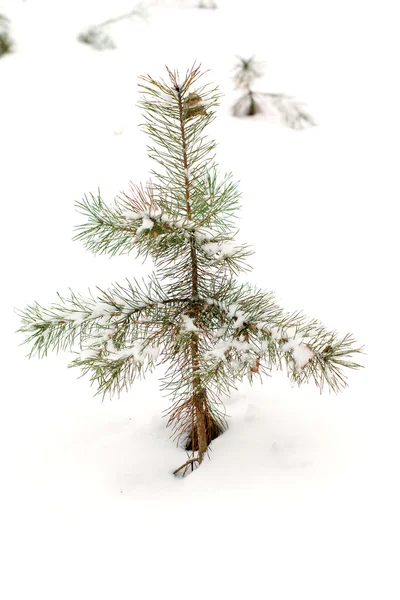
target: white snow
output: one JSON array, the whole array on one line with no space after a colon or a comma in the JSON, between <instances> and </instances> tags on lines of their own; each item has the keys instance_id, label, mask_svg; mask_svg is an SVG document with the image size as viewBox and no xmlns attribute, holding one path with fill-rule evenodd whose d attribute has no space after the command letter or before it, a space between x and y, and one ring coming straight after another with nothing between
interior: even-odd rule
<instances>
[{"instance_id":1,"label":"white snow","mask_svg":"<svg viewBox=\"0 0 400 600\"><path fill-rule=\"evenodd\" d=\"M218 329L214 332L214 336L215 338L222 337L226 332L226 326L225 326Z\"/></svg>"},{"instance_id":2,"label":"white snow","mask_svg":"<svg viewBox=\"0 0 400 600\"><path fill-rule=\"evenodd\" d=\"M219 360L226 360L226 352L233 348L240 352L249 352L252 350L256 351L256 348L251 344L247 342L240 340L233 339L233 340L222 340L218 342L212 350L207 352L205 356L206 359L211 358L216 358Z\"/></svg>"},{"instance_id":3,"label":"white snow","mask_svg":"<svg viewBox=\"0 0 400 600\"><path fill-rule=\"evenodd\" d=\"M271 335L272 339L280 339L282 336L282 332L277 329L273 327L271 329L270 327Z\"/></svg>"},{"instance_id":4,"label":"white snow","mask_svg":"<svg viewBox=\"0 0 400 600\"><path fill-rule=\"evenodd\" d=\"M154 362L157 360L160 353L160 349L157 347L154 346L150 347L146 347L146 351L145 352L146 356L150 357L150 359Z\"/></svg>"},{"instance_id":5,"label":"white snow","mask_svg":"<svg viewBox=\"0 0 400 600\"><path fill-rule=\"evenodd\" d=\"M198 331L198 329L195 324L193 319L190 316L186 315L182 315L182 330L183 330L187 332L194 332Z\"/></svg>"},{"instance_id":6,"label":"white snow","mask_svg":"<svg viewBox=\"0 0 400 600\"><path fill-rule=\"evenodd\" d=\"M122 358L133 358L136 363L143 364L148 356L152 362L156 360L159 354L159 349L155 347L145 346L141 341L135 341L131 346L122 350L116 350L113 344L108 348L110 351L109 355L107 356L107 360L118 360Z\"/></svg>"},{"instance_id":7,"label":"white snow","mask_svg":"<svg viewBox=\"0 0 400 600\"><path fill-rule=\"evenodd\" d=\"M92 309L91 316L94 317L109 317L112 312L114 312L114 308L109 305L103 302L96 302Z\"/></svg>"},{"instance_id":8,"label":"white snow","mask_svg":"<svg viewBox=\"0 0 400 600\"><path fill-rule=\"evenodd\" d=\"M214 254L218 253L220 251L220 247L218 243L214 243L210 242L208 243L203 245L202 248L205 252L211 255Z\"/></svg>"},{"instance_id":9,"label":"white snow","mask_svg":"<svg viewBox=\"0 0 400 600\"><path fill-rule=\"evenodd\" d=\"M166 93L162 92L160 92L161 101L162 101L165 106L176 106L176 101L175 103L172 96L176 95L174 93L170 95Z\"/></svg>"},{"instance_id":10,"label":"white snow","mask_svg":"<svg viewBox=\"0 0 400 600\"><path fill-rule=\"evenodd\" d=\"M232 318L237 315L238 309L238 305L236 304L232 304L228 306L227 315L228 317Z\"/></svg>"},{"instance_id":11,"label":"white snow","mask_svg":"<svg viewBox=\"0 0 400 600\"><path fill-rule=\"evenodd\" d=\"M129 314L132 312L133 308L128 302L124 301L120 298L119 297L117 301L120 308L120 309L123 314ZM136 307L136 302L135 305Z\"/></svg>"},{"instance_id":12,"label":"white snow","mask_svg":"<svg viewBox=\"0 0 400 600\"><path fill-rule=\"evenodd\" d=\"M124 209L121 211L124 217L129 220L137 220L143 218L143 216L141 212L133 211L128 209Z\"/></svg>"},{"instance_id":13,"label":"white snow","mask_svg":"<svg viewBox=\"0 0 400 600\"><path fill-rule=\"evenodd\" d=\"M106 350L111 353L114 353L116 349L114 342L112 339L113 338L110 338L106 340Z\"/></svg>"},{"instance_id":14,"label":"white snow","mask_svg":"<svg viewBox=\"0 0 400 600\"><path fill-rule=\"evenodd\" d=\"M74 311L70 310L72 311L66 311L62 313L58 317L54 319L57 323L60 319L65 319L66 321L70 321L79 324L83 322L85 320L90 316L90 313L83 312L79 311Z\"/></svg>"},{"instance_id":15,"label":"white snow","mask_svg":"<svg viewBox=\"0 0 400 600\"><path fill-rule=\"evenodd\" d=\"M88 348L80 352L80 358L84 360L97 357L99 353L100 349L99 347L97 348L95 348L91 347L93 348Z\"/></svg>"},{"instance_id":16,"label":"white snow","mask_svg":"<svg viewBox=\"0 0 400 600\"><path fill-rule=\"evenodd\" d=\"M299 344L294 347L292 352L292 356L294 357L296 364L298 368L302 368L314 357L314 353L307 345L303 344Z\"/></svg>"},{"instance_id":17,"label":"white snow","mask_svg":"<svg viewBox=\"0 0 400 600\"><path fill-rule=\"evenodd\" d=\"M143 216L142 219L142 224L138 227L137 232L137 234L141 233L143 231L147 230L151 230L154 226L154 221L150 218L146 216Z\"/></svg>"},{"instance_id":18,"label":"white snow","mask_svg":"<svg viewBox=\"0 0 400 600\"><path fill-rule=\"evenodd\" d=\"M340 0L330 5L316 0L268 2L257 0L217 0L217 10L197 10L197 0L156 0L149 5L147 20L135 18L108 29L118 48L100 53L76 42L76 35L88 26L132 9L133 0L72 0L63 3L47 0L2 0L0 11L9 15L17 46L13 55L0 58L1 104L0 115L3 287L0 310L4 318L1 347L2 383L0 417L2 570L0 596L7 600L169 599L189 598L300 600L399 600L398 576L400 416L398 373L398 200L400 196L397 148L400 140L398 71L399 41L396 2ZM71 287L76 293L147 275L152 267L127 257L94 256L70 238L81 219L74 209L74 200L100 187L103 197L114 197L131 182L146 182L152 165L144 153L149 140L137 127L143 120L138 107L138 75L165 76L164 64L183 73L196 59L210 72L203 79L217 82L224 94L208 136L217 138L216 158L222 174L230 170L241 191L240 240L254 246L251 281L259 287L276 290L278 303L289 311L299 310L344 333L350 330L366 347L365 370L350 374L349 388L340 395L320 394L312 385L291 387L284 372L274 373L260 384L239 384L224 401L230 429L213 443L209 459L184 481L170 474L186 460L186 453L175 445L162 414L171 404L158 388L163 366L111 402L94 396L95 388L66 364L74 358L63 355L27 360L13 307L22 308L36 299L44 307L57 300L56 293ZM254 55L267 64L258 89L291 95L303 101L320 126L298 133L268 122L267 118L235 119L229 114L233 98L231 75L236 56ZM89 315L67 313L78 320ZM283 332L271 331L277 340Z\"/></svg>"},{"instance_id":19,"label":"white snow","mask_svg":"<svg viewBox=\"0 0 400 600\"><path fill-rule=\"evenodd\" d=\"M231 318L235 318L233 325L234 328L241 328L245 322L246 320L246 316L244 312L240 310L238 310L238 305L236 304L232 304L228 306L227 311L227 316Z\"/></svg>"},{"instance_id":20,"label":"white snow","mask_svg":"<svg viewBox=\"0 0 400 600\"><path fill-rule=\"evenodd\" d=\"M206 240L211 240L216 238L217 236L216 232L209 228L203 227L199 227L194 231L194 235L195 237L200 243Z\"/></svg>"},{"instance_id":21,"label":"white snow","mask_svg":"<svg viewBox=\"0 0 400 600\"><path fill-rule=\"evenodd\" d=\"M209 242L202 245L202 249L209 255L219 260L221 260L226 257L234 254L238 250L238 246L231 242L222 242L224 243L216 242Z\"/></svg>"},{"instance_id":22,"label":"white snow","mask_svg":"<svg viewBox=\"0 0 400 600\"><path fill-rule=\"evenodd\" d=\"M311 349L307 344L303 343L301 339L297 337L293 337L286 342L281 346L281 350L285 352L291 352L296 364L297 368L301 369L309 362L314 355L314 353ZM285 337L296 334L296 328L288 328L285 332Z\"/></svg>"}]
</instances>

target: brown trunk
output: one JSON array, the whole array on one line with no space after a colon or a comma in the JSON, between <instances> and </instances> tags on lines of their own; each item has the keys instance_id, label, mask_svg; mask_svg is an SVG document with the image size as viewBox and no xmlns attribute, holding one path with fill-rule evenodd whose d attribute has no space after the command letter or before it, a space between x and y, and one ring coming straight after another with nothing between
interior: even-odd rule
<instances>
[{"instance_id":1,"label":"brown trunk","mask_svg":"<svg viewBox=\"0 0 400 600\"><path fill-rule=\"evenodd\" d=\"M199 334L193 331L191 338L192 395L191 400L193 404L192 421L192 431L188 433L186 448L188 450L197 451L198 455L197 459L199 464L201 463L211 440L215 438L216 426L209 417L206 389L201 384L199 361L200 357L199 346ZM187 145L185 127L185 119L202 114L206 114L202 108L194 113L192 104L195 94L189 94L185 109L179 85L175 82L175 88L178 95L180 124L182 143L182 149L185 184L185 191L187 218L192 221L190 180L189 179ZM192 298L192 302L197 302L199 297L198 282L198 266L195 240L192 236L190 243ZM194 315L194 321L197 326L196 315Z\"/></svg>"},{"instance_id":2,"label":"brown trunk","mask_svg":"<svg viewBox=\"0 0 400 600\"><path fill-rule=\"evenodd\" d=\"M249 100L250 100L248 112L248 116L254 116L256 113L256 105L253 94L249 89Z\"/></svg>"},{"instance_id":3,"label":"brown trunk","mask_svg":"<svg viewBox=\"0 0 400 600\"><path fill-rule=\"evenodd\" d=\"M203 410L198 410L196 405L196 419L192 431L188 432L185 445L185 449L188 451L199 451L199 457L205 453L209 444L221 434L223 430L221 426L208 412L205 408L204 403L207 401L205 389L202 394L204 398L202 402Z\"/></svg>"},{"instance_id":4,"label":"brown trunk","mask_svg":"<svg viewBox=\"0 0 400 600\"><path fill-rule=\"evenodd\" d=\"M193 393L192 397L193 409L193 426L191 434L192 442L192 450L197 450L199 463L201 463L208 447L207 432L207 423L206 419L207 411L207 394L206 389L201 387L201 380L199 374L199 339L197 333L192 333L191 350L193 381L192 379Z\"/></svg>"},{"instance_id":5,"label":"brown trunk","mask_svg":"<svg viewBox=\"0 0 400 600\"><path fill-rule=\"evenodd\" d=\"M199 463L202 463L203 457L207 450L208 445L207 436L207 431L205 415L205 404L207 401L206 395L206 391L202 390L196 394L196 398L194 399L196 415L196 431L198 444L198 453Z\"/></svg>"}]
</instances>

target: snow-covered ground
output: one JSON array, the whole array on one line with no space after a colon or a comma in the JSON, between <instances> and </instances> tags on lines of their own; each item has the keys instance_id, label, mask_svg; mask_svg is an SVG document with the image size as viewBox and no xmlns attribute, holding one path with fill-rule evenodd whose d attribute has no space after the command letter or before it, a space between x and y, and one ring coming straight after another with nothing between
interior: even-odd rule
<instances>
[{"instance_id":1,"label":"snow-covered ground","mask_svg":"<svg viewBox=\"0 0 400 600\"><path fill-rule=\"evenodd\" d=\"M4 599L175 598L253 598L322 600L399 599L399 462L398 321L398 141L397 36L393 2L245 1L217 0L218 10L198 10L195 1L151 1L146 18L120 23L111 30L118 49L99 53L75 41L82 28L131 9L133 1L79 0L57 3L46 0L3 0L0 8L12 18L16 52L0 59L0 195L2 202L2 398L0 420L3 572L0 588ZM73 202L98 187L110 199L130 182L147 181L149 166L137 103L137 77L141 74L163 75L164 65L185 70L198 59L225 95L211 134L217 138L220 170L233 172L244 195L239 236L256 247L250 279L262 287L275 289L280 302L289 310L299 309L344 333L350 330L366 348L365 369L350 374L350 387L339 396L321 395L312 387L292 388L282 372L252 387L244 383L227 402L230 429L212 444L211 459L184 480L170 474L186 457L169 438L161 412L169 405L159 392L156 376L137 384L118 400L101 402L76 370L67 370L68 355L29 361L15 331L20 324L12 309L37 300L44 305L69 288L80 291L149 272L147 267L128 258L93 257L71 240L73 226L79 222ZM233 98L230 74L236 55L254 54L267 62L263 90L289 93L304 101L320 126L299 133L262 120L236 120L229 111Z\"/></svg>"}]
</instances>

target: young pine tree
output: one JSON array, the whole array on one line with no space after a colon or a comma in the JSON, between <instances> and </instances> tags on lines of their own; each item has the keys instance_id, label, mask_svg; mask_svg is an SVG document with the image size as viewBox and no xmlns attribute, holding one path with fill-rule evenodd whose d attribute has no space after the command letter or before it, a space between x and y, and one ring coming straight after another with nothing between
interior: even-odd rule
<instances>
[{"instance_id":1,"label":"young pine tree","mask_svg":"<svg viewBox=\"0 0 400 600\"><path fill-rule=\"evenodd\" d=\"M0 58L5 55L11 53L13 49L13 42L9 32L10 24L9 19L4 15L0 14Z\"/></svg>"},{"instance_id":2,"label":"young pine tree","mask_svg":"<svg viewBox=\"0 0 400 600\"><path fill-rule=\"evenodd\" d=\"M94 49L99 51L104 50L115 49L116 46L111 36L108 32L111 26L119 22L137 17L145 18L146 12L144 2L139 2L131 11L108 19L96 25L91 26L80 33L77 37L78 41L82 43L90 46Z\"/></svg>"},{"instance_id":3,"label":"young pine tree","mask_svg":"<svg viewBox=\"0 0 400 600\"><path fill-rule=\"evenodd\" d=\"M215 1L213 0L199 0L198 3L198 8L211 9L216 9L217 7L217 5Z\"/></svg>"},{"instance_id":4,"label":"young pine tree","mask_svg":"<svg viewBox=\"0 0 400 600\"><path fill-rule=\"evenodd\" d=\"M299 384L312 380L321 390L325 386L336 392L346 384L344 370L359 367L352 359L359 351L350 335L341 336L299 313L288 314L275 304L273 294L234 281L237 274L247 269L245 260L251 253L248 246L235 243L234 217L238 207L239 193L230 176L219 177L214 159L215 143L204 136L204 131L213 119L219 96L216 88L202 82L200 69L193 67L181 82L177 73L168 70L168 79L157 81L148 76L140 78L145 122L144 128L152 141L148 154L158 165L151 182L144 186L133 186L109 207L98 194L86 196L76 207L86 220L77 229L76 239L92 252L113 255L134 252L139 256L153 258L155 270L148 282L127 281L93 293L89 297L72 293L46 308L35 302L22 311L22 331L32 346L30 355L44 356L51 350L77 350L77 355L70 365L78 367L97 385L99 394L117 394L158 363L166 366L161 386L171 398L168 423L175 437L188 451L188 460L174 472L183 474L202 462L210 444L226 427L222 399L244 377L254 378L284 365L291 380Z\"/></svg>"},{"instance_id":5,"label":"young pine tree","mask_svg":"<svg viewBox=\"0 0 400 600\"><path fill-rule=\"evenodd\" d=\"M268 93L255 91L254 87L256 80L262 77L263 73L263 63L255 60L254 56L247 59L238 56L238 60L234 68L233 75L234 86L241 94L234 104L232 109L234 116L251 116L268 112L278 112L285 125L293 129L303 129L308 126L312 126L316 124L314 120L304 109L301 104L286 94L274 93Z\"/></svg>"}]
</instances>

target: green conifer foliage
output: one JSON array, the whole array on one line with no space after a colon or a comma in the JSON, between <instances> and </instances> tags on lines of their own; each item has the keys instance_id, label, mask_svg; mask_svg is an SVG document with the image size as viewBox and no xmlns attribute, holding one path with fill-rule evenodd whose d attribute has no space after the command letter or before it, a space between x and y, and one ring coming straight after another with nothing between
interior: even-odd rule
<instances>
[{"instance_id":1,"label":"green conifer foliage","mask_svg":"<svg viewBox=\"0 0 400 600\"><path fill-rule=\"evenodd\" d=\"M107 50L116 48L115 44L112 38L100 27L93 26L88 28L77 36L78 41L82 43L90 46L96 50Z\"/></svg>"},{"instance_id":2,"label":"green conifer foliage","mask_svg":"<svg viewBox=\"0 0 400 600\"><path fill-rule=\"evenodd\" d=\"M13 49L13 42L9 32L9 19L4 15L0 14L0 58L5 55L11 53Z\"/></svg>"},{"instance_id":3,"label":"green conifer foliage","mask_svg":"<svg viewBox=\"0 0 400 600\"><path fill-rule=\"evenodd\" d=\"M246 376L251 381L274 368L285 368L291 381L300 384L312 380L321 390L326 387L336 392L346 385L345 371L360 366L352 359L360 351L350 334L342 336L300 313L289 314L275 303L273 294L236 281L237 275L246 270L250 247L235 242L234 218L238 209L239 192L230 175L219 176L214 158L215 143L203 133L213 120L219 96L217 88L205 83L199 67L192 67L181 82L177 72L168 71L168 80L155 80L149 76L142 77L140 85L145 122L143 126L151 141L148 153L158 166L152 173L152 181L145 186L132 185L129 191L116 198L113 205L106 205L99 193L86 196L76 207L84 218L74 237L93 253L114 255L135 252L137 256L152 257L154 271L148 282L128 281L92 293L89 297L72 293L46 308L35 302L22 311L22 329L31 348L30 355L45 356L49 351L74 350L78 353L70 365L80 368L98 388L98 393L116 395L158 364L165 365L162 387L171 400L167 421L176 439L188 451L188 460L174 472L184 474L202 462L210 444L227 427L222 398Z\"/></svg>"}]
</instances>

